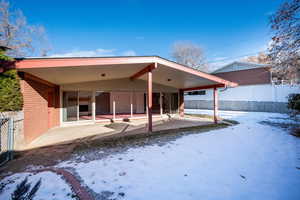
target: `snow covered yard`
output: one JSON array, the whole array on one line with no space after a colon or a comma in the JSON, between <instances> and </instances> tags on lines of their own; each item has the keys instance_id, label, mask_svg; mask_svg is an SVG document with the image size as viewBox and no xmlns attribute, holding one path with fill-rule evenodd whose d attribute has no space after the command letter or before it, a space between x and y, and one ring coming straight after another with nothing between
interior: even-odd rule
<instances>
[{"instance_id":1,"label":"snow covered yard","mask_svg":"<svg viewBox=\"0 0 300 200\"><path fill-rule=\"evenodd\" d=\"M290 135L285 127L292 125L300 125L286 115L270 113L256 113L225 111L221 111L220 115L224 118L237 120L240 124L226 128L214 130L197 134L188 134L170 139L158 139L151 142L145 140L145 145L131 145L127 147L98 148L77 153L69 160L64 161L54 167L63 168L72 172L86 189L97 199L111 200L116 199L140 200L165 199L179 200L210 199L287 199L291 200L300 198L300 139ZM0 199L9 199L14 188L27 176L32 186L41 178L42 184L34 199L71 199L75 197L70 187L61 176L51 172L41 172L36 174L30 173L18 173L7 177L0 181ZM186 110L187 113L213 114L209 110ZM28 170L41 169L36 166L30 166ZM286 126L277 126L277 124L286 124Z\"/></svg>"},{"instance_id":2,"label":"snow covered yard","mask_svg":"<svg viewBox=\"0 0 300 200\"><path fill-rule=\"evenodd\" d=\"M289 119L287 115L267 113L228 112L220 112L222 117L239 121L238 125L205 133L186 135L174 141L161 145L146 145L142 147L131 148L101 159L87 160L88 155L80 155L77 159L61 163L58 167L65 167L70 168L77 173L80 178L96 195L100 199L128 199L132 200L173 199L266 199L300 199L300 139L292 136L284 129L261 123L263 121L286 123L297 123ZM187 110L188 113L209 113L212 111ZM88 154L95 154L95 151Z\"/></svg>"},{"instance_id":3,"label":"snow covered yard","mask_svg":"<svg viewBox=\"0 0 300 200\"><path fill-rule=\"evenodd\" d=\"M11 195L15 190L17 185L21 183L28 176L28 181L31 185L31 190L35 184L41 179L41 184L33 199L36 200L61 200L76 199L68 184L62 179L62 177L52 172L41 172L36 174L30 173L21 173L15 174L4 179L0 181L0 200L7 200L11 199Z\"/></svg>"}]
</instances>

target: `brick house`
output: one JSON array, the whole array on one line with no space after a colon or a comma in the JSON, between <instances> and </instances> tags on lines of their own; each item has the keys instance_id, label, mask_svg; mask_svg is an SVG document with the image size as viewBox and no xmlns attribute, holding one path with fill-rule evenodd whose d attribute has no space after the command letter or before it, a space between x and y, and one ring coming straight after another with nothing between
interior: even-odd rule
<instances>
[{"instance_id":1,"label":"brick house","mask_svg":"<svg viewBox=\"0 0 300 200\"><path fill-rule=\"evenodd\" d=\"M236 62L238 61L234 62L224 66L217 70L212 73L213 74L219 77L236 82L240 85L252 85L269 84L271 83L272 75L271 76L270 66L266 64L261 64L245 62Z\"/></svg>"},{"instance_id":2,"label":"brick house","mask_svg":"<svg viewBox=\"0 0 300 200\"><path fill-rule=\"evenodd\" d=\"M270 112L278 112L283 113L288 112L287 105L287 96L292 93L300 93L299 85L295 84L281 84L279 85L272 82L272 73L269 65L245 62L233 62L211 73L219 77L239 84L239 87L235 88L219 89L219 108L223 110L251 111ZM212 109L211 102L212 93L208 90L204 90L200 91L187 93L185 97L186 108Z\"/></svg>"},{"instance_id":3,"label":"brick house","mask_svg":"<svg viewBox=\"0 0 300 200\"><path fill-rule=\"evenodd\" d=\"M21 90L23 94L24 104L23 108L24 116L24 135L27 143L32 141L41 135L49 129L54 127L80 124L115 121L127 119L148 118L148 131L152 132L152 118L167 115L184 115L184 92L197 89L211 89L214 93L213 99L215 111L215 121L217 121L217 88L232 87L238 86L237 84L219 77L192 69L171 61L155 56L148 56L136 57L102 57L86 58L82 57L74 58L33 58L17 59L14 65L18 72L21 78Z\"/></svg>"}]
</instances>

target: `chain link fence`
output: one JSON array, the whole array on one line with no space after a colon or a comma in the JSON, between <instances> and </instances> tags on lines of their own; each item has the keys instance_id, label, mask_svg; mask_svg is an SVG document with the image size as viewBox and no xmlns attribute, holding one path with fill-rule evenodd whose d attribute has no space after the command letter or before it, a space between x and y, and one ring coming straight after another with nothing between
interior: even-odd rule
<instances>
[{"instance_id":1,"label":"chain link fence","mask_svg":"<svg viewBox=\"0 0 300 200\"><path fill-rule=\"evenodd\" d=\"M4 165L7 162L13 158L14 142L14 122L12 118L0 118L0 166Z\"/></svg>"}]
</instances>

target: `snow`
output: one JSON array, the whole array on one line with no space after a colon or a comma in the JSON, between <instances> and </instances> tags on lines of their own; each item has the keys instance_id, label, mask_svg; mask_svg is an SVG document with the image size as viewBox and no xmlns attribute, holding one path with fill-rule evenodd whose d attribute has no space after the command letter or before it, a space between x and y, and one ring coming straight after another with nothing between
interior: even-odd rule
<instances>
[{"instance_id":1,"label":"snow","mask_svg":"<svg viewBox=\"0 0 300 200\"><path fill-rule=\"evenodd\" d=\"M30 173L18 173L5 178L4 179L0 181L0 186L4 186L2 193L0 189L0 199L11 199L11 195L14 191L17 185L21 182L27 177L28 177L28 182L26 183L31 183L31 188L37 183L40 178L41 178L41 185L34 198L34 200L46 200L44 199L50 200L73 199L72 196L73 192L72 192L70 187L69 186L61 177L61 176L56 174L52 172L41 172L36 174Z\"/></svg>"},{"instance_id":2,"label":"snow","mask_svg":"<svg viewBox=\"0 0 300 200\"><path fill-rule=\"evenodd\" d=\"M225 118L237 120L240 124L230 127L199 134L190 134L162 146L156 145L150 145L136 148L132 148L127 151L113 154L105 158L88 162L81 162L69 161L61 163L58 167L70 167L75 170L87 186L95 192L100 194L106 190L114 193L109 199L125 199L136 200L169 199L177 200L202 199L290 199L300 199L300 139L289 134L284 129L260 123L262 121L281 123L286 122L292 122L287 115L271 113L256 113L225 111L221 111L220 115ZM187 110L188 113L212 113L211 111L201 110Z\"/></svg>"}]
</instances>

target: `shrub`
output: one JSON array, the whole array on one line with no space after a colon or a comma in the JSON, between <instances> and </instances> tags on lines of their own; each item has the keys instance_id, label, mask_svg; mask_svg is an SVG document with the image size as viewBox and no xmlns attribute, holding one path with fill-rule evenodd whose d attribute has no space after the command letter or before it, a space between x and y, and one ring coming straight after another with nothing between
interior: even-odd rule
<instances>
[{"instance_id":1,"label":"shrub","mask_svg":"<svg viewBox=\"0 0 300 200\"><path fill-rule=\"evenodd\" d=\"M15 111L22 110L23 102L23 100L20 87L20 80L17 74L17 71L13 69L9 70L6 70L6 67L9 67L14 61L14 59L6 55L6 52L7 48L2 46L0 46L0 65L2 69L0 69L1 70L0 75L0 112L11 111ZM3 70L4 72L1 71Z\"/></svg>"},{"instance_id":2,"label":"shrub","mask_svg":"<svg viewBox=\"0 0 300 200\"><path fill-rule=\"evenodd\" d=\"M292 110L291 114L295 116L300 113L300 94L290 94L288 97L288 103L287 107Z\"/></svg>"},{"instance_id":3,"label":"shrub","mask_svg":"<svg viewBox=\"0 0 300 200\"><path fill-rule=\"evenodd\" d=\"M11 111L17 111L22 110L23 104L23 100L20 87L20 78L19 78L16 70L15 69L11 69L4 72L0 74L0 112Z\"/></svg>"},{"instance_id":4,"label":"shrub","mask_svg":"<svg viewBox=\"0 0 300 200\"><path fill-rule=\"evenodd\" d=\"M288 97L288 108L292 110L299 111L300 113L300 94L290 94Z\"/></svg>"},{"instance_id":5,"label":"shrub","mask_svg":"<svg viewBox=\"0 0 300 200\"><path fill-rule=\"evenodd\" d=\"M0 60L3 61L13 61L14 59L4 54L6 53L2 50L0 50Z\"/></svg>"}]
</instances>

